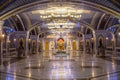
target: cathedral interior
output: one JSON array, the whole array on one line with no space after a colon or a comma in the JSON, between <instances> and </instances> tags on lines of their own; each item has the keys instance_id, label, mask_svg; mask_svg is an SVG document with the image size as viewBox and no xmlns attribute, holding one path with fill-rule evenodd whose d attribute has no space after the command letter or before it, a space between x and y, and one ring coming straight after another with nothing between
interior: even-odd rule
<instances>
[{"instance_id":1,"label":"cathedral interior","mask_svg":"<svg viewBox=\"0 0 120 80\"><path fill-rule=\"evenodd\" d=\"M120 80L120 23L120 0L0 0L0 80Z\"/></svg>"}]
</instances>

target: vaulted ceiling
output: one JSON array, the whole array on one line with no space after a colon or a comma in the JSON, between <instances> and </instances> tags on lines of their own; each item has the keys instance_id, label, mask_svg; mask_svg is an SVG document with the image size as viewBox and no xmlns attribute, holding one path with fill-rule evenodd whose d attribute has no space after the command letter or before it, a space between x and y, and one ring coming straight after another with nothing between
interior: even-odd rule
<instances>
[{"instance_id":1,"label":"vaulted ceiling","mask_svg":"<svg viewBox=\"0 0 120 80\"><path fill-rule=\"evenodd\" d=\"M26 31L33 27L36 23L39 23L38 27L33 29L31 32L31 34L38 34L40 31L48 29L54 29L63 27L66 28L73 28L70 30L78 30L85 34L89 34L91 33L91 29L96 30L108 30L108 28L113 26L117 24L119 24L120 12L120 2L117 0L1 0L0 3L0 20L4 20L5 21L4 26L10 27L10 28L15 30L16 31ZM85 25L89 26L90 27L85 27ZM66 14L65 11L65 10L67 10ZM73 24L75 25L72 25Z\"/></svg>"}]
</instances>

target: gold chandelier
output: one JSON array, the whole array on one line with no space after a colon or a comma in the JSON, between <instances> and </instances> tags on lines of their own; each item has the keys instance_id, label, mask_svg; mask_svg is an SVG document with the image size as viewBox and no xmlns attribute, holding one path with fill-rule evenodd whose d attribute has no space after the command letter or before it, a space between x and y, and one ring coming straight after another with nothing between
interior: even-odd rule
<instances>
[{"instance_id":1,"label":"gold chandelier","mask_svg":"<svg viewBox=\"0 0 120 80\"><path fill-rule=\"evenodd\" d=\"M60 7L52 7L40 10L38 10L32 11L32 14L39 14L40 16L40 20L47 21L46 25L47 25L49 29L58 28L69 28L70 29L74 27L75 25L76 24L70 21L73 21L80 20L80 18L81 18L83 13L90 13L90 10L77 9L69 6L67 7L63 6L65 7L61 6L58 6Z\"/></svg>"},{"instance_id":2,"label":"gold chandelier","mask_svg":"<svg viewBox=\"0 0 120 80\"><path fill-rule=\"evenodd\" d=\"M67 17L79 19L80 18L82 13L90 13L90 10L77 9L70 7L50 7L52 8L48 8L43 10L38 10L32 11L32 14L40 14L40 18L42 19L55 18L60 18L58 17L66 18Z\"/></svg>"}]
</instances>

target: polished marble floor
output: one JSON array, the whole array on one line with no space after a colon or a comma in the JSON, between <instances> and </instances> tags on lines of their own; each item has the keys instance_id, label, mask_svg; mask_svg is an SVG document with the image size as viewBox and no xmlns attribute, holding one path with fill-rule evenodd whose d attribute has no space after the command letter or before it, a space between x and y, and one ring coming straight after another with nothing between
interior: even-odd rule
<instances>
[{"instance_id":1,"label":"polished marble floor","mask_svg":"<svg viewBox=\"0 0 120 80\"><path fill-rule=\"evenodd\" d=\"M52 54L52 52L43 52L41 53L35 54L25 57L21 59L17 59L12 57L12 60L11 58L7 58L7 63L3 65L0 66L0 80L120 80L120 65L115 61L119 61L120 59L116 60L116 58L112 58L112 56L100 57L95 55L93 56L89 54L87 54L83 52L72 52L69 54L62 54L56 55L58 54Z\"/></svg>"}]
</instances>

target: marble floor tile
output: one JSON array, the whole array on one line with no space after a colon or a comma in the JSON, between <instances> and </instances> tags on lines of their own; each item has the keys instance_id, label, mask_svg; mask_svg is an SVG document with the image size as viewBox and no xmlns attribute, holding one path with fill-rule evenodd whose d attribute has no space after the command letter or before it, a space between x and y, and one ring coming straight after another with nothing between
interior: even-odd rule
<instances>
[{"instance_id":1,"label":"marble floor tile","mask_svg":"<svg viewBox=\"0 0 120 80\"><path fill-rule=\"evenodd\" d=\"M80 52L77 52L78 55L76 56L68 55L68 54L64 55L58 54L60 55L54 55L50 52L47 54L49 54L47 57L43 55L46 53L44 52L40 54L29 55L28 57L20 59L15 58L7 60L6 66L5 64L0 66L0 80L120 80L120 66L116 59L117 58L107 57L92 56L89 54L84 53ZM72 51L70 54L73 54Z\"/></svg>"}]
</instances>

